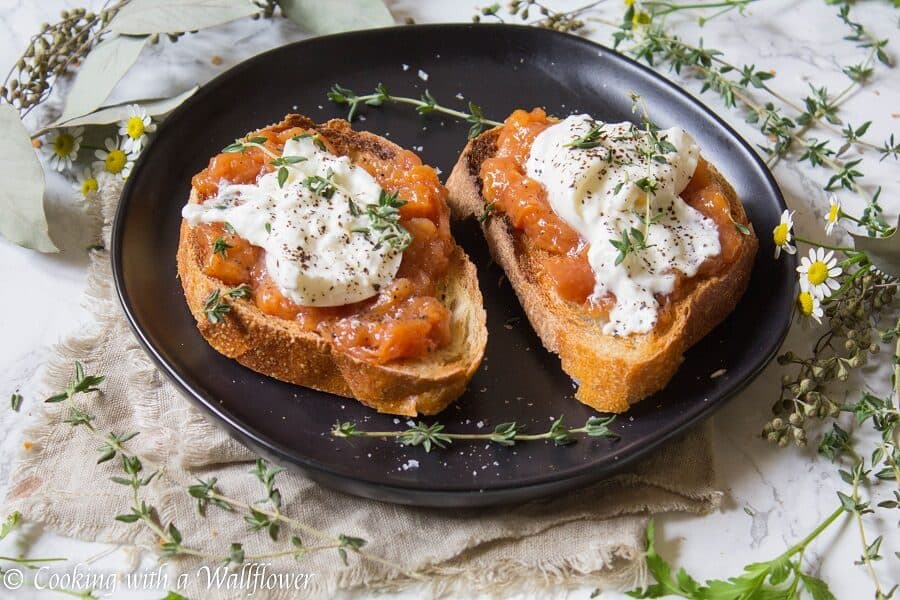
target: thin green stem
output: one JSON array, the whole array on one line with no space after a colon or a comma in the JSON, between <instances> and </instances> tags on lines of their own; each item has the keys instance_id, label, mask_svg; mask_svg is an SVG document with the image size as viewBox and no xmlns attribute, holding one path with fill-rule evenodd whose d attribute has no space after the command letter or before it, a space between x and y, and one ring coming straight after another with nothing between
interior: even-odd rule
<instances>
[{"instance_id":1,"label":"thin green stem","mask_svg":"<svg viewBox=\"0 0 900 600\"><path fill-rule=\"evenodd\" d=\"M56 562L67 561L67 558L29 558L27 557L19 558L0 556L0 561L4 561L23 564L35 563L48 562Z\"/></svg>"},{"instance_id":2,"label":"thin green stem","mask_svg":"<svg viewBox=\"0 0 900 600\"><path fill-rule=\"evenodd\" d=\"M820 247L825 249L847 253L857 253L856 249L851 247L837 246L832 245L818 242L810 240L797 236L793 237L797 242L801 242L813 246Z\"/></svg>"},{"instance_id":3,"label":"thin green stem","mask_svg":"<svg viewBox=\"0 0 900 600\"><path fill-rule=\"evenodd\" d=\"M782 553L778 558L788 558L799 552L803 552L809 544L825 530L845 512L843 507L839 507L805 537Z\"/></svg>"},{"instance_id":4,"label":"thin green stem","mask_svg":"<svg viewBox=\"0 0 900 600\"><path fill-rule=\"evenodd\" d=\"M853 509L853 514L858 527L858 530L863 550L862 556L862 560L875 587L876 593L876 598L885 598L883 593L879 578L875 570L868 552L869 545L865 528L862 517L859 510ZM854 475L851 497L857 506L860 502L859 488L860 478ZM857 455L857 461L861 468L862 463L861 459Z\"/></svg>"}]
</instances>

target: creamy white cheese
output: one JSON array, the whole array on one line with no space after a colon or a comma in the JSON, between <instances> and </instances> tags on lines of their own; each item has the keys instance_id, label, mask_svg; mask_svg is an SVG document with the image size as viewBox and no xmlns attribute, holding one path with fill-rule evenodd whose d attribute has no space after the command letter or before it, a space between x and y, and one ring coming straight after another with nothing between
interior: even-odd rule
<instances>
[{"instance_id":1,"label":"creamy white cheese","mask_svg":"<svg viewBox=\"0 0 900 600\"><path fill-rule=\"evenodd\" d=\"M267 271L283 294L297 304L303 306L339 306L363 300L376 294L394 279L402 260L402 250L358 232L371 226L366 210L367 205L377 205L382 189L371 175L345 157L339 157L319 148L310 137L290 140L285 144L282 156L299 158L286 166L288 175L282 187L278 181L278 169L261 177L256 184L242 185L222 183L216 196L200 204L188 203L181 213L189 224L220 222L229 224L237 235L264 249ZM329 197L311 190L307 178L316 176L328 180L335 186Z\"/></svg>"},{"instance_id":2,"label":"creamy white cheese","mask_svg":"<svg viewBox=\"0 0 900 600\"><path fill-rule=\"evenodd\" d=\"M696 168L700 149L681 127L657 131L658 144L649 139L645 132L630 123L609 124L595 121L588 115L573 115L547 128L536 137L526 163L527 176L544 184L552 210L588 243L588 260L596 279L592 302L609 293L615 295L615 304L603 329L605 333L622 336L651 331L657 320L659 305L654 295L671 293L678 271L692 277L706 258L719 254L720 246L716 224L678 197L690 180ZM620 264L615 264L620 252L611 242L621 242L626 232L634 243L633 229L645 235L644 243L648 247L627 252ZM600 127L589 148L573 147L572 143L589 133L593 127ZM650 201L650 220L646 219L648 196ZM653 147L653 157L647 156L646 149Z\"/></svg>"}]
</instances>

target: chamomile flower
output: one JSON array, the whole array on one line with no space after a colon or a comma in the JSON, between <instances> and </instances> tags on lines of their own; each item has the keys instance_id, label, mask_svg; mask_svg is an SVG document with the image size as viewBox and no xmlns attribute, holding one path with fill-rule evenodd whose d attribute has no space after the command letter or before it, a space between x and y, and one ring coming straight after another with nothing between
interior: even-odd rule
<instances>
[{"instance_id":1,"label":"chamomile flower","mask_svg":"<svg viewBox=\"0 0 900 600\"><path fill-rule=\"evenodd\" d=\"M821 319L823 315L823 311L820 300L815 294L811 292L808 285L801 280L800 291L796 299L797 307L801 315L807 318L811 318L815 319L817 323L821 323Z\"/></svg>"},{"instance_id":2,"label":"chamomile flower","mask_svg":"<svg viewBox=\"0 0 900 600\"><path fill-rule=\"evenodd\" d=\"M836 279L842 272L842 268L838 265L833 251L827 251L821 248L810 248L808 256L802 257L801 264L797 267L797 271L800 275L801 285L806 285L811 294L821 299L830 296L833 290L837 290L840 286Z\"/></svg>"},{"instance_id":3,"label":"chamomile flower","mask_svg":"<svg viewBox=\"0 0 900 600\"><path fill-rule=\"evenodd\" d=\"M834 228L841 216L841 206L835 195L832 195L830 199L830 207L828 212L825 217L826 225L825 230L827 235L831 235Z\"/></svg>"},{"instance_id":4,"label":"chamomile flower","mask_svg":"<svg viewBox=\"0 0 900 600\"><path fill-rule=\"evenodd\" d=\"M123 142L122 148L127 152L133 154L139 153L147 139L147 134L154 132L156 127L151 118L141 106L135 104L128 107L129 114L128 118L118 123L119 127L118 134L122 136Z\"/></svg>"},{"instance_id":5,"label":"chamomile flower","mask_svg":"<svg viewBox=\"0 0 900 600\"><path fill-rule=\"evenodd\" d=\"M46 140L41 147L48 156L50 165L54 170L61 171L72 168L73 161L77 159L78 153L81 145L84 128L82 127L67 129L60 129L54 130L47 135Z\"/></svg>"},{"instance_id":6,"label":"chamomile flower","mask_svg":"<svg viewBox=\"0 0 900 600\"><path fill-rule=\"evenodd\" d=\"M777 260L782 250L789 254L794 254L796 249L791 243L793 236L792 232L793 226L793 217L794 211L785 210L782 214L780 222L773 230L773 240L775 244L775 251L774 255Z\"/></svg>"},{"instance_id":7,"label":"chamomile flower","mask_svg":"<svg viewBox=\"0 0 900 600\"><path fill-rule=\"evenodd\" d=\"M90 167L86 167L77 177L75 182L73 184L73 189L86 199L90 199L97 195L99 187L98 181Z\"/></svg>"},{"instance_id":8,"label":"chamomile flower","mask_svg":"<svg viewBox=\"0 0 900 600\"><path fill-rule=\"evenodd\" d=\"M133 155L127 152L121 147L119 137L114 138L106 138L105 143L106 151L99 149L95 151L95 155L98 160L93 163L93 168L96 173L105 172L127 179L134 164L134 159Z\"/></svg>"}]
</instances>

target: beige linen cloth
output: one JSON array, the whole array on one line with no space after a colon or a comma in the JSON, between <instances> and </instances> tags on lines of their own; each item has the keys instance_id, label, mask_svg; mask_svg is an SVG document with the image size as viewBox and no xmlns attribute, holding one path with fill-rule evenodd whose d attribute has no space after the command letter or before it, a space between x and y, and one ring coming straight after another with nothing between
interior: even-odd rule
<instances>
[{"instance_id":1,"label":"beige linen cloth","mask_svg":"<svg viewBox=\"0 0 900 600\"><path fill-rule=\"evenodd\" d=\"M706 512L718 506L721 494L715 490L708 429L700 427L623 473L596 485L551 498L514 506L473 510L411 508L352 497L319 486L300 474L285 472L276 479L287 515L324 531L367 539L366 551L428 577L426 592L435 595L485 592L501 595L521 590L552 592L575 586L633 586L644 581L644 529L650 514L671 511ZM106 374L101 393L78 399L96 418L94 425L100 432L141 432L126 447L142 456L146 473L158 468L164 473L141 491L142 498L157 509L162 523L174 522L183 534L184 544L225 555L231 542L242 542L247 555L287 549L292 531L283 526L276 544L263 532L252 532L239 513L229 513L211 506L203 519L185 488L198 478L217 477L219 489L227 496L253 503L263 495L260 482L248 472L255 455L225 434L198 412L158 373L133 336L115 298L107 251L96 252L89 275L86 303L96 318L96 328L89 334L63 341L44 371L39 389L48 395L65 388L71 379L74 360L80 360L89 374ZM144 525L115 522L114 517L131 509L131 489L111 482L109 476L122 474L118 461L95 464L99 442L83 428L67 425L64 403L37 407L34 424L23 434L34 446L23 454L11 478L5 511L19 510L24 518L61 534L82 539L156 547L157 539ZM361 586L378 590L396 590L411 582L408 577L351 554L345 567L334 550L309 554L300 562L288 557L266 561L270 572L311 573L306 594L318 596ZM100 193L105 242L121 187L112 181L103 181ZM202 579L191 576L179 592L193 599L247 595L247 591L207 590ZM170 560L170 589L174 589L174 573L195 572L201 562L177 557ZM254 597L291 598L299 594L292 589L255 592ZM322 544L319 540L300 533L305 545Z\"/></svg>"}]
</instances>

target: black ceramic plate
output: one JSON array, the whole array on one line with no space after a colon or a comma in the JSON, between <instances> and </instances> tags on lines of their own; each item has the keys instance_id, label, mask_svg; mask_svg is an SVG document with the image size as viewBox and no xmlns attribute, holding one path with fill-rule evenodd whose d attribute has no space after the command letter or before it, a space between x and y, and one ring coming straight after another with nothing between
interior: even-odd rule
<instances>
[{"instance_id":1,"label":"black ceramic plate","mask_svg":"<svg viewBox=\"0 0 900 600\"><path fill-rule=\"evenodd\" d=\"M160 367L185 394L241 440L279 463L296 466L322 483L350 493L393 502L440 506L475 506L523 500L578 487L611 474L707 416L756 376L777 350L789 324L793 261L774 261L770 233L785 206L775 182L748 144L699 102L655 73L612 51L579 38L535 28L495 25L437 25L400 27L324 37L285 46L246 61L206 85L165 121L129 178L114 226L112 257L119 296L138 338ZM375 413L352 400L286 384L256 373L214 352L200 336L185 303L175 264L181 208L188 196L191 176L232 139L296 110L321 121L345 115L344 108L332 105L324 95L335 81L363 93L382 81L395 94L418 96L426 89L446 104L464 106L458 94L481 105L485 114L500 121L516 107L542 106L556 116L583 111L610 122L632 119L628 91L642 95L654 120L663 127L682 125L694 135L704 153L727 177L741 197L761 240L749 290L731 317L692 349L667 389L643 401L613 424L622 440L582 440L567 448L539 441L510 447L460 442L448 450L429 453L380 439L337 440L328 435L336 420L356 421L362 428L378 430L405 428L405 420ZM564 415L567 423L581 424L594 412L573 399L573 382L562 372L558 358L543 349L500 270L492 264L476 223L459 223L453 231L478 268L490 330L486 357L465 395L438 417L450 431L487 432L501 422L516 420L532 431L546 431L552 418ZM467 125L439 115L420 117L408 105L368 108L354 126L389 137L448 174L466 140ZM721 368L727 374L711 378Z\"/></svg>"}]
</instances>

